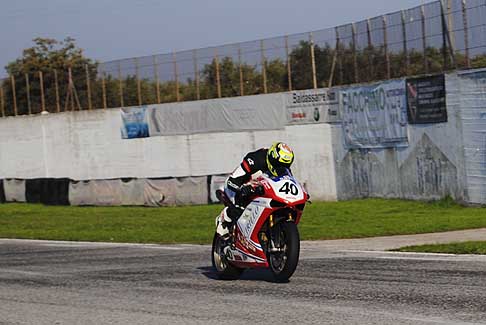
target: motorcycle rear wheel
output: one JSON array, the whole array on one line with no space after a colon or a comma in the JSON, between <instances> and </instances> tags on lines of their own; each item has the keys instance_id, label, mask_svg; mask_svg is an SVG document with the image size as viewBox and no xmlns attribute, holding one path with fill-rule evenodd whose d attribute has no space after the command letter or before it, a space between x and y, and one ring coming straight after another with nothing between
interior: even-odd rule
<instances>
[{"instance_id":1,"label":"motorcycle rear wheel","mask_svg":"<svg viewBox=\"0 0 486 325\"><path fill-rule=\"evenodd\" d=\"M298 263L300 250L300 236L296 225L292 222L283 222L276 225L276 231L273 239L276 247L283 250L280 252L271 252L269 255L269 265L276 282L287 282L295 271Z\"/></svg>"},{"instance_id":2,"label":"motorcycle rear wheel","mask_svg":"<svg viewBox=\"0 0 486 325\"><path fill-rule=\"evenodd\" d=\"M243 271L243 269L235 267L229 263L223 250L226 246L224 245L224 241L216 232L213 239L212 248L212 264L221 279L238 279Z\"/></svg>"}]
</instances>

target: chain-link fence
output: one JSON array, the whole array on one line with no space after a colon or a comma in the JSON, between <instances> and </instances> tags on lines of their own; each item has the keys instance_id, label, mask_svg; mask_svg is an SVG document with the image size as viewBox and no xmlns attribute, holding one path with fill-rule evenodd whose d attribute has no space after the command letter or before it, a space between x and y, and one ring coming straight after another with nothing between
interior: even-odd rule
<instances>
[{"instance_id":1,"label":"chain-link fence","mask_svg":"<svg viewBox=\"0 0 486 325\"><path fill-rule=\"evenodd\" d=\"M43 111L56 112L71 110L120 107L248 95L343 85L405 76L440 72L460 68L486 67L486 0L443 0L337 27L312 32L208 48L105 62L95 65L77 66L61 71L44 71L32 74L23 74L12 75L0 84L1 116L38 113Z\"/></svg>"}]
</instances>

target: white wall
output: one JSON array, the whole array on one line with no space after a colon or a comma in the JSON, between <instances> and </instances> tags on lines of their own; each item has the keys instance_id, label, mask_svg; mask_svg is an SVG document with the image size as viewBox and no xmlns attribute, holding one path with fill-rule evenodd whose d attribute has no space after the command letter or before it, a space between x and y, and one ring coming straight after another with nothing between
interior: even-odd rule
<instances>
[{"instance_id":1,"label":"white wall","mask_svg":"<svg viewBox=\"0 0 486 325\"><path fill-rule=\"evenodd\" d=\"M275 141L286 141L293 147L296 153L294 172L316 199L336 200L336 190L330 125L324 124L289 126L281 130L225 133L211 133L175 136L160 136L137 139L122 139L120 133L121 119L119 109L72 112L44 115L13 117L0 119L0 178L20 178L24 179L48 177L67 177L75 180L106 179L128 177L141 178L199 176L231 173L246 153L261 147L269 146Z\"/></svg>"},{"instance_id":2,"label":"white wall","mask_svg":"<svg viewBox=\"0 0 486 325\"><path fill-rule=\"evenodd\" d=\"M426 200L431 199L439 199L448 195L460 200L468 200L464 194L466 186L465 181L465 163L462 139L462 131L461 110L459 106L460 93L457 84L457 77L453 75L446 75L446 99L448 119L447 123L440 123L417 125L408 125L408 147L366 150L349 150L345 148L341 125L337 125L333 132L334 154L336 161L337 189L339 199L347 199L359 197L380 197L418 199Z\"/></svg>"},{"instance_id":3,"label":"white wall","mask_svg":"<svg viewBox=\"0 0 486 325\"><path fill-rule=\"evenodd\" d=\"M363 150L347 150L344 144L341 124L313 124L288 126L279 130L230 132L171 136L160 136L138 139L122 139L120 134L121 118L119 109L72 112L47 115L11 117L0 119L0 178L17 178L66 177L76 180L120 178L124 177L145 178L198 176L228 174L240 163L244 154L261 147L268 147L275 141L285 141L294 148L296 159L293 170L298 179L305 185L315 199L331 200L373 196L378 197L398 197L414 199L436 199L448 195L474 203L485 203L484 160L478 161L478 151L484 159L484 99L481 92L470 93L462 99L468 85L455 74L446 75L448 123L408 125L409 146L402 148ZM468 141L465 158L464 138Z\"/></svg>"}]
</instances>

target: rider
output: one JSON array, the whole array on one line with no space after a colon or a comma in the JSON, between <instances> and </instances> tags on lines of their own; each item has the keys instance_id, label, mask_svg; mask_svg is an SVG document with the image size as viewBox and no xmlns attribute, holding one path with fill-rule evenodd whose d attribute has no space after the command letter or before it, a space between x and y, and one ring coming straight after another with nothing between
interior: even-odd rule
<instances>
[{"instance_id":1,"label":"rider","mask_svg":"<svg viewBox=\"0 0 486 325\"><path fill-rule=\"evenodd\" d=\"M291 148L286 144L282 142L276 142L269 148L262 148L253 152L248 153L244 158L242 162L233 172L228 178L225 183L225 192L235 207L226 207L223 211L223 218L224 222L219 224L217 232L222 236L228 234L228 226L235 223L242 213L247 200L251 195L255 194L255 190L252 185L245 185L251 178L255 174L259 172L268 174L270 176L276 177L284 174L288 171L290 174L290 168L294 160L294 154Z\"/></svg>"}]
</instances>

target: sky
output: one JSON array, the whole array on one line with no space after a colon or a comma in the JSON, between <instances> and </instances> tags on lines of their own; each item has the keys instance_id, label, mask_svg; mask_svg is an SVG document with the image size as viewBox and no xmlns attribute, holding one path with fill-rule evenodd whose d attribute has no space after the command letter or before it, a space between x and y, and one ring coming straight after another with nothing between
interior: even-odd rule
<instances>
[{"instance_id":1,"label":"sky","mask_svg":"<svg viewBox=\"0 0 486 325\"><path fill-rule=\"evenodd\" d=\"M0 12L0 76L7 75L3 67L22 55L22 50L33 45L32 39L38 37L52 38L61 40L69 36L75 38L78 46L84 49L86 56L101 62L137 56L141 56L255 40L323 29L381 15L386 13L421 5L425 0L299 0L248 0L242 1L226 0L84 0L3 0Z\"/></svg>"}]
</instances>

